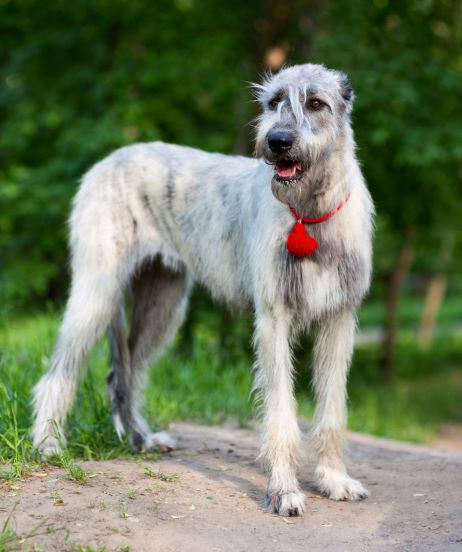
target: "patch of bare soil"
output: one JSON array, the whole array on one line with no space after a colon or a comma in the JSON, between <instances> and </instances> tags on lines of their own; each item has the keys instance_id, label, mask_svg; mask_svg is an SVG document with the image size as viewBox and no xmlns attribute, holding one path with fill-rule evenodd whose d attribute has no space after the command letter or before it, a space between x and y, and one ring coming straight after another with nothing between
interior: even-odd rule
<instances>
[{"instance_id":1,"label":"patch of bare soil","mask_svg":"<svg viewBox=\"0 0 462 552\"><path fill-rule=\"evenodd\" d=\"M444 450L455 451L462 451L462 426L453 424L445 424L441 426L441 427L435 438L433 439L432 444L433 446Z\"/></svg>"},{"instance_id":2,"label":"patch of bare soil","mask_svg":"<svg viewBox=\"0 0 462 552\"><path fill-rule=\"evenodd\" d=\"M13 485L0 487L0 525L15 506L10 526L19 534L28 533L41 522L40 535L27 539L22 546L28 551L38 544L46 551L72 551L78 546L105 546L108 551L121 550L128 545L135 552L165 551L319 551L373 551L396 550L449 552L462 550L462 454L442 451L358 435L351 435L348 458L351 475L362 480L372 493L368 500L356 503L334 502L320 497L312 483L313 466L310 461L301 467L300 476L306 495L306 512L302 518L284 518L264 513L261 504L265 489L265 478L257 462L258 437L255 431L225 427L208 427L182 423L171 427L180 447L159 462L124 460L85 463L85 468L94 474L84 486L68 480L63 469L45 467Z\"/></svg>"}]
</instances>

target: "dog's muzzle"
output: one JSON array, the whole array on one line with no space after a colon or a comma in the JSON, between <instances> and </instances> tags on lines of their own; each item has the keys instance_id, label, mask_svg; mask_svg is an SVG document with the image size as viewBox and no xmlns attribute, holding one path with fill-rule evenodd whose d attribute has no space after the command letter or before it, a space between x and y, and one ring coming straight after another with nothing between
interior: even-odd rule
<instances>
[{"instance_id":1,"label":"dog's muzzle","mask_svg":"<svg viewBox=\"0 0 462 552\"><path fill-rule=\"evenodd\" d=\"M278 181L287 183L301 178L303 171L302 164L298 159L294 158L292 150L296 138L294 134L285 130L274 130L269 133L267 139L268 145L271 155L269 161L275 165L275 177Z\"/></svg>"}]
</instances>

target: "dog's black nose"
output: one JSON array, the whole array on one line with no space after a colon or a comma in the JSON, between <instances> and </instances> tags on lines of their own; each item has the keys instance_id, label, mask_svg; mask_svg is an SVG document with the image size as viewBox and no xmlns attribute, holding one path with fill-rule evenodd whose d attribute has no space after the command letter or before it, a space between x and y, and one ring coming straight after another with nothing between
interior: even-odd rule
<instances>
[{"instance_id":1,"label":"dog's black nose","mask_svg":"<svg viewBox=\"0 0 462 552\"><path fill-rule=\"evenodd\" d=\"M287 131L271 131L268 136L268 143L269 147L273 153L282 153L288 151L292 146L295 138L293 134Z\"/></svg>"}]
</instances>

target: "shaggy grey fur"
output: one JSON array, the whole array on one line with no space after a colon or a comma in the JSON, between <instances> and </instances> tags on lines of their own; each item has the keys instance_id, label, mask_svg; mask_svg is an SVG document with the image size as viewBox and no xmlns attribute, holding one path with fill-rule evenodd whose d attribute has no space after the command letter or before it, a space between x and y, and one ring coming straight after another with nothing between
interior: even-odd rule
<instances>
[{"instance_id":1,"label":"shaggy grey fur","mask_svg":"<svg viewBox=\"0 0 462 552\"><path fill-rule=\"evenodd\" d=\"M111 325L112 371L108 378L117 433L128 432L135 448L171 448L175 443L166 433L152 433L139 412L136 395L147 360L158 356L173 337L183 318L192 281L203 283L215 297L234 305L252 305L255 313L255 389L262 421L262 458L269 475L265 509L287 516L302 513L304 500L296 475L301 443L293 391L292 343L299 333L314 323L318 329L315 342L313 380L317 404L311 445L319 460L315 475L321 492L336 500L364 498L368 493L361 484L348 476L342 460L342 445L346 422L345 381L354 343L355 310L368 289L371 269L372 204L357 161L350 119L353 93L345 74L310 64L287 68L255 87L261 107L256 140L257 159L212 154L185 147L160 143L140 144L118 150L92 168L84 178L75 200L70 223L73 279L70 296L49 371L35 387L34 443L44 457L56 452L63 437L63 426L88 356L95 343ZM286 239L295 222L289 206L311 219L331 211L350 194L350 200L330 220L306 228L319 242L319 247L311 257L295 258L286 251ZM128 289L133 297L133 313L128 337L121 307Z\"/></svg>"}]
</instances>

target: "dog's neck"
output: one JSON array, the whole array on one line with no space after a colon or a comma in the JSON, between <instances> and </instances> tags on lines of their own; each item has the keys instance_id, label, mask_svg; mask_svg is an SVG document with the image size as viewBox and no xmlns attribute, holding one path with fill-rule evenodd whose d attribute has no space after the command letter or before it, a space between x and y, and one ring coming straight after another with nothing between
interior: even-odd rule
<instances>
[{"instance_id":1,"label":"dog's neck","mask_svg":"<svg viewBox=\"0 0 462 552\"><path fill-rule=\"evenodd\" d=\"M349 184L349 176L351 163L355 160L351 128L347 126L342 131L333 148L329 151L324 153L309 167L301 180L293 185L282 185L278 183L272 182L272 192L279 201L293 208L303 216L312 217L319 217L330 211L343 201L350 191Z\"/></svg>"}]
</instances>

